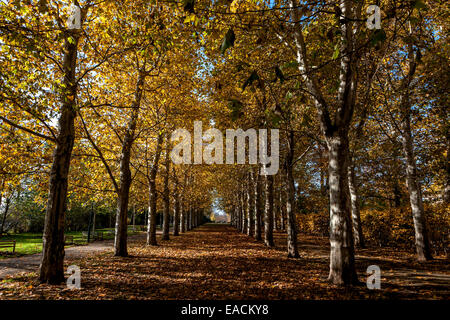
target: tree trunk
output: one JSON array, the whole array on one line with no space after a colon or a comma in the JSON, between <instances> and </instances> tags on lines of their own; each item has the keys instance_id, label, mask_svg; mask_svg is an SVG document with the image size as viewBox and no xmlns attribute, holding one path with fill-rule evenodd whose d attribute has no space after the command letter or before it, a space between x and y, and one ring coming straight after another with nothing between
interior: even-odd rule
<instances>
[{"instance_id":1,"label":"tree trunk","mask_svg":"<svg viewBox=\"0 0 450 320\"><path fill-rule=\"evenodd\" d=\"M237 230L238 226L237 222L238 216L238 205L233 205L233 213L232 224Z\"/></svg>"},{"instance_id":2,"label":"tree trunk","mask_svg":"<svg viewBox=\"0 0 450 320\"><path fill-rule=\"evenodd\" d=\"M357 184L355 174L355 166L351 158L349 162L348 173L348 182L351 201L351 211L352 223L354 238L354 242L355 246L357 246L361 248L365 248L365 244L360 217L360 209L358 193Z\"/></svg>"},{"instance_id":3,"label":"tree trunk","mask_svg":"<svg viewBox=\"0 0 450 320\"><path fill-rule=\"evenodd\" d=\"M283 205L284 203L283 195L285 192L283 192L283 178L281 172L280 174L280 190L279 194L280 212L280 226L282 231L286 231L286 219L287 221L286 214L287 216L286 210L287 208ZM286 194L288 193L288 190L286 190Z\"/></svg>"},{"instance_id":4,"label":"tree trunk","mask_svg":"<svg viewBox=\"0 0 450 320\"><path fill-rule=\"evenodd\" d=\"M255 240L259 241L262 240L262 219L263 215L262 196L262 177L257 170L255 174L256 175L255 180L255 186L254 184L255 192L255 235L254 233Z\"/></svg>"},{"instance_id":5,"label":"tree trunk","mask_svg":"<svg viewBox=\"0 0 450 320\"><path fill-rule=\"evenodd\" d=\"M287 222L287 241L288 257L295 258L299 257L297 242L297 223L295 214L294 210L295 206L295 186L293 174L294 149L295 143L294 134L291 130L289 133L288 152L286 160L286 172L288 192L287 200L286 204Z\"/></svg>"},{"instance_id":6,"label":"tree trunk","mask_svg":"<svg viewBox=\"0 0 450 320\"><path fill-rule=\"evenodd\" d=\"M254 181L253 173L254 172L250 171L249 176L249 183L246 189L247 201L247 208L248 224L247 235L252 236L253 236L254 232L255 225L254 218L255 214L254 209L255 211L254 202L254 191L252 188Z\"/></svg>"},{"instance_id":7,"label":"tree trunk","mask_svg":"<svg viewBox=\"0 0 450 320\"><path fill-rule=\"evenodd\" d=\"M332 283L337 285L350 284L356 284L358 280L355 269L354 254L353 232L352 231L350 201L348 183L348 155L349 151L348 140L348 133L344 130L336 131L333 137L327 137L327 141L329 152L329 174L330 196L330 243L331 247L330 256L330 268L329 279Z\"/></svg>"},{"instance_id":8,"label":"tree trunk","mask_svg":"<svg viewBox=\"0 0 450 320\"><path fill-rule=\"evenodd\" d=\"M186 231L186 223L185 218L186 214L185 209L185 205L184 196L182 196L180 202L180 231L181 233L185 233Z\"/></svg>"},{"instance_id":9,"label":"tree trunk","mask_svg":"<svg viewBox=\"0 0 450 320\"><path fill-rule=\"evenodd\" d=\"M279 187L280 185L279 181L278 181L281 176L280 174L274 176L274 212L273 216L274 222L274 230L280 231L280 212L281 204L279 201L279 191L281 191Z\"/></svg>"},{"instance_id":10,"label":"tree trunk","mask_svg":"<svg viewBox=\"0 0 450 320\"><path fill-rule=\"evenodd\" d=\"M62 66L64 74L63 82L64 86L61 91L60 97L61 108L58 123L58 130L55 149L53 155L53 161L50 173L49 189L45 219L43 238L43 247L39 273L39 278L42 283L58 284L64 281L64 271L63 264L65 252L64 251L64 228L68 183L68 178L71 156L73 148L75 136L74 122L76 114L77 83L76 78L77 48L79 40L79 33L76 31L66 31L67 33L65 40L63 62Z\"/></svg>"},{"instance_id":11,"label":"tree trunk","mask_svg":"<svg viewBox=\"0 0 450 320\"><path fill-rule=\"evenodd\" d=\"M169 149L169 145L168 141L169 137L167 137L165 157L165 171L164 182L163 203L164 201L163 217L162 240L169 240L170 236L169 237L170 221L170 198L169 194L170 194L169 184L170 164Z\"/></svg>"},{"instance_id":12,"label":"tree trunk","mask_svg":"<svg viewBox=\"0 0 450 320\"><path fill-rule=\"evenodd\" d=\"M128 255L127 248L128 209L129 197L129 193L132 180L130 167L131 151L134 140L135 132L139 115L140 106L143 93L143 89L145 78L145 73L140 71L138 77L135 92L134 101L132 107L132 112L122 144L122 150L120 160L120 181L117 207L114 248L115 250L115 256L119 256L124 257Z\"/></svg>"},{"instance_id":13,"label":"tree trunk","mask_svg":"<svg viewBox=\"0 0 450 320\"><path fill-rule=\"evenodd\" d=\"M248 212L247 203L247 199L246 186L243 182L241 189L241 193L242 211L242 227L241 232L245 234L247 233L247 227L248 229L247 220L247 210Z\"/></svg>"},{"instance_id":14,"label":"tree trunk","mask_svg":"<svg viewBox=\"0 0 450 320\"><path fill-rule=\"evenodd\" d=\"M93 215L92 228L92 234L95 235L96 219L96 212L93 207L93 203L92 206Z\"/></svg>"},{"instance_id":15,"label":"tree trunk","mask_svg":"<svg viewBox=\"0 0 450 320\"><path fill-rule=\"evenodd\" d=\"M447 142L446 159L446 178L444 183L443 194L442 196L444 203L449 204L450 202L450 129L448 125L447 124L446 131ZM446 110L443 107L442 110Z\"/></svg>"},{"instance_id":16,"label":"tree trunk","mask_svg":"<svg viewBox=\"0 0 450 320\"><path fill-rule=\"evenodd\" d=\"M424 261L431 260L432 258L429 241L422 199L422 195L420 183L417 174L417 170L413 147L413 138L411 132L409 106L404 108L402 126L403 133L402 136L403 151L406 162L406 182L408 190L414 225L415 233L415 240L417 256L419 261Z\"/></svg>"},{"instance_id":17,"label":"tree trunk","mask_svg":"<svg viewBox=\"0 0 450 320\"><path fill-rule=\"evenodd\" d=\"M193 220L191 219L192 213L192 204L190 204L189 207L188 213L186 219L188 220L186 221L187 227L187 231L190 231L192 228L191 221Z\"/></svg>"},{"instance_id":18,"label":"tree trunk","mask_svg":"<svg viewBox=\"0 0 450 320\"><path fill-rule=\"evenodd\" d=\"M161 153L162 135L158 134L157 143L155 155L153 163L149 175L147 176L149 185L149 202L147 230L147 245L157 245L156 235L157 215L157 201L156 178L158 170L158 166Z\"/></svg>"},{"instance_id":19,"label":"tree trunk","mask_svg":"<svg viewBox=\"0 0 450 320\"><path fill-rule=\"evenodd\" d=\"M10 206L10 197L8 196L5 201L5 208L2 217L2 223L0 227L0 239L2 236L4 231L4 227L8 213ZM0 208L2 203L1 200L0 198L0 200Z\"/></svg>"},{"instance_id":20,"label":"tree trunk","mask_svg":"<svg viewBox=\"0 0 450 320\"><path fill-rule=\"evenodd\" d=\"M174 199L174 215L173 230L173 234L174 236L178 236L179 235L180 225L180 205L181 207L180 200L180 196L178 191L178 187L176 187Z\"/></svg>"},{"instance_id":21,"label":"tree trunk","mask_svg":"<svg viewBox=\"0 0 450 320\"><path fill-rule=\"evenodd\" d=\"M273 234L273 209L274 209L273 205L274 201L273 194L273 181L274 179L272 175L267 175L265 179L266 181L265 189L266 199L264 215L264 242L266 246L270 247L274 247Z\"/></svg>"},{"instance_id":22,"label":"tree trunk","mask_svg":"<svg viewBox=\"0 0 450 320\"><path fill-rule=\"evenodd\" d=\"M134 233L135 230L135 223L136 209L135 205L133 205L132 220L132 229ZM95 213L94 215L94 223L95 221Z\"/></svg>"}]
</instances>

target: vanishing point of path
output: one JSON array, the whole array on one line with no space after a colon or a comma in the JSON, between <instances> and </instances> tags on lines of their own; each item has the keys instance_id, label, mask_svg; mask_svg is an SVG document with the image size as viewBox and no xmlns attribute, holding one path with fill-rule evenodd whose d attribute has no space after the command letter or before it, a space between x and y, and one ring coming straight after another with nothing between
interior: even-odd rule
<instances>
[{"instance_id":1,"label":"vanishing point of path","mask_svg":"<svg viewBox=\"0 0 450 320\"><path fill-rule=\"evenodd\" d=\"M57 286L42 285L37 282L35 273L23 274L0 282L0 298L17 299L207 299L365 299L371 298L410 299L450 299L450 271L448 260L440 259L422 264L415 262L414 255L392 249L371 248L357 251L356 264L361 285L350 289L336 288L327 283L329 246L327 238L299 236L300 259L287 259L286 254L286 235L281 233L275 233L275 248L269 248L247 236L239 233L228 225L218 224L208 224L166 241L161 241L159 236L159 246L146 246L144 234L132 237L129 244L129 258L114 257L111 244L100 244L99 252L89 249L84 253L81 249L95 246L77 247L66 250L66 267L72 264L80 265L82 290L68 290L65 285ZM369 265L377 265L382 269L381 290L368 290L365 285L366 270ZM77 248L78 253L70 253Z\"/></svg>"}]
</instances>

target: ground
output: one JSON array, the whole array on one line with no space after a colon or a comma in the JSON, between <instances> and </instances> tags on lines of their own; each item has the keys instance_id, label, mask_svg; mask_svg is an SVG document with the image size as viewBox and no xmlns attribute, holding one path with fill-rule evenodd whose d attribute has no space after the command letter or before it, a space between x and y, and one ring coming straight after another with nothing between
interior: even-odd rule
<instances>
[{"instance_id":1,"label":"ground","mask_svg":"<svg viewBox=\"0 0 450 320\"><path fill-rule=\"evenodd\" d=\"M286 236L280 232L275 234L276 248L269 248L247 236L239 233L228 225L218 224L208 224L166 241L159 240L160 246L145 246L145 234L132 237L129 244L129 258L114 257L110 244L103 250L91 252L87 249L85 254L67 256L65 268L74 264L81 267L81 290L68 290L65 285L55 286L39 284L36 280L36 273L30 272L7 277L0 284L0 299L208 299L413 299L450 299L450 271L448 260L441 258L425 263L417 263L413 254L393 249L371 248L357 251L356 264L361 285L353 288L336 288L326 281L328 273L328 239L320 237L299 236L300 259L289 259L286 255ZM368 290L365 284L368 265L378 265L381 269L381 290Z\"/></svg>"}]
</instances>

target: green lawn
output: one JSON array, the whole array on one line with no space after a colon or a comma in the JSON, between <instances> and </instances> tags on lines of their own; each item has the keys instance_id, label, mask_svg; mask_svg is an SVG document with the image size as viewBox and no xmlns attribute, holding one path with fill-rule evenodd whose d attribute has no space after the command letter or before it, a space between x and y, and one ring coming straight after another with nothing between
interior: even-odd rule
<instances>
[{"instance_id":1,"label":"green lawn","mask_svg":"<svg viewBox=\"0 0 450 320\"><path fill-rule=\"evenodd\" d=\"M2 240L15 240L16 244L15 255L12 254L12 248L0 248L0 259L9 257L27 255L39 253L42 251L42 233L21 233L19 234L15 234L5 235L0 238ZM76 245L84 245L88 243L84 237L83 239L82 231L75 232L68 232L65 234L73 236ZM106 228L102 229L96 229L96 231L103 232L104 241L105 240L114 238L114 228ZM130 235L134 234L131 225L128 228L128 234ZM72 246L71 244L66 247Z\"/></svg>"}]
</instances>

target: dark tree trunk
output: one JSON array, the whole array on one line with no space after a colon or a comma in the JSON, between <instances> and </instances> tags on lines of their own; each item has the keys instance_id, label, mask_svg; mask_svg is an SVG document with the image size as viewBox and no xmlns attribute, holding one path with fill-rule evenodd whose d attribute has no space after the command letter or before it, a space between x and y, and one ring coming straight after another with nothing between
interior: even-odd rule
<instances>
[{"instance_id":1,"label":"dark tree trunk","mask_svg":"<svg viewBox=\"0 0 450 320\"><path fill-rule=\"evenodd\" d=\"M193 230L192 229L192 223L191 225L192 217L191 219L192 213L192 206L190 203L188 213L186 218L187 220L187 231Z\"/></svg>"},{"instance_id":2,"label":"dark tree trunk","mask_svg":"<svg viewBox=\"0 0 450 320\"><path fill-rule=\"evenodd\" d=\"M132 113L122 144L122 150L120 160L120 181L118 198L116 219L114 248L115 250L115 256L119 256L124 257L128 255L127 248L128 209L129 197L129 193L132 180L130 167L131 151L134 139L143 91L145 76L145 72L139 72L138 80L136 85L134 101L132 107Z\"/></svg>"},{"instance_id":3,"label":"dark tree trunk","mask_svg":"<svg viewBox=\"0 0 450 320\"><path fill-rule=\"evenodd\" d=\"M286 175L287 179L288 195L286 204L287 220L287 241L288 257L295 258L299 257L297 242L297 223L295 214L294 210L295 206L295 186L293 174L294 149L295 145L294 134L291 130L289 133L288 149L288 153L286 159Z\"/></svg>"},{"instance_id":4,"label":"dark tree trunk","mask_svg":"<svg viewBox=\"0 0 450 320\"><path fill-rule=\"evenodd\" d=\"M64 47L64 53L62 66L64 74L63 82L64 86L61 91L60 98L61 108L58 123L58 130L55 149L53 155L53 161L50 173L49 189L45 219L43 238L43 247L39 273L39 278L42 283L58 284L64 281L64 271L63 264L65 252L64 251L64 228L68 183L68 178L70 163L75 137L74 121L76 116L77 83L76 78L77 48L79 40L79 33L76 31L67 31Z\"/></svg>"},{"instance_id":5,"label":"dark tree trunk","mask_svg":"<svg viewBox=\"0 0 450 320\"><path fill-rule=\"evenodd\" d=\"M286 209L287 209L285 205L284 207L284 199L283 194L287 194L288 192L288 190L285 191L287 192L283 192L284 188L283 179L281 172L280 174L280 191L279 195L280 211L280 222L281 226L280 226L282 231L286 231L286 219L287 221L286 214L287 216Z\"/></svg>"},{"instance_id":6,"label":"dark tree trunk","mask_svg":"<svg viewBox=\"0 0 450 320\"><path fill-rule=\"evenodd\" d=\"M273 212L274 208L273 205L274 201L273 194L273 183L274 177L271 175L267 175L265 179L266 181L265 189L266 199L264 215L264 242L266 246L270 247L274 247L273 234Z\"/></svg>"},{"instance_id":7,"label":"dark tree trunk","mask_svg":"<svg viewBox=\"0 0 450 320\"><path fill-rule=\"evenodd\" d=\"M191 230L195 228L195 218L196 210L198 210L193 208L190 216L190 222Z\"/></svg>"},{"instance_id":8,"label":"dark tree trunk","mask_svg":"<svg viewBox=\"0 0 450 320\"><path fill-rule=\"evenodd\" d=\"M352 159L350 161L348 171L349 190L350 194L351 202L351 210L352 224L354 236L354 241L355 245L361 248L365 248L365 243L362 228L360 216L360 208L359 201L357 184L355 174L355 168Z\"/></svg>"},{"instance_id":9,"label":"dark tree trunk","mask_svg":"<svg viewBox=\"0 0 450 320\"><path fill-rule=\"evenodd\" d=\"M149 203L147 233L147 245L157 245L156 235L157 215L157 201L156 178L158 170L158 166L161 153L162 135L158 134L156 150L152 166L149 175L147 176L149 185Z\"/></svg>"},{"instance_id":10,"label":"dark tree trunk","mask_svg":"<svg viewBox=\"0 0 450 320\"><path fill-rule=\"evenodd\" d=\"M443 199L444 203L449 204L450 202L450 127L447 123L446 132L447 141L446 160L446 179L444 183L443 194ZM442 108L443 111L446 108Z\"/></svg>"},{"instance_id":11,"label":"dark tree trunk","mask_svg":"<svg viewBox=\"0 0 450 320\"><path fill-rule=\"evenodd\" d=\"M2 217L2 222L0 228L0 239L2 236L4 231L4 227L9 210L10 206L10 197L7 197L5 201L5 208ZM0 196L0 207L2 203Z\"/></svg>"}]
</instances>

